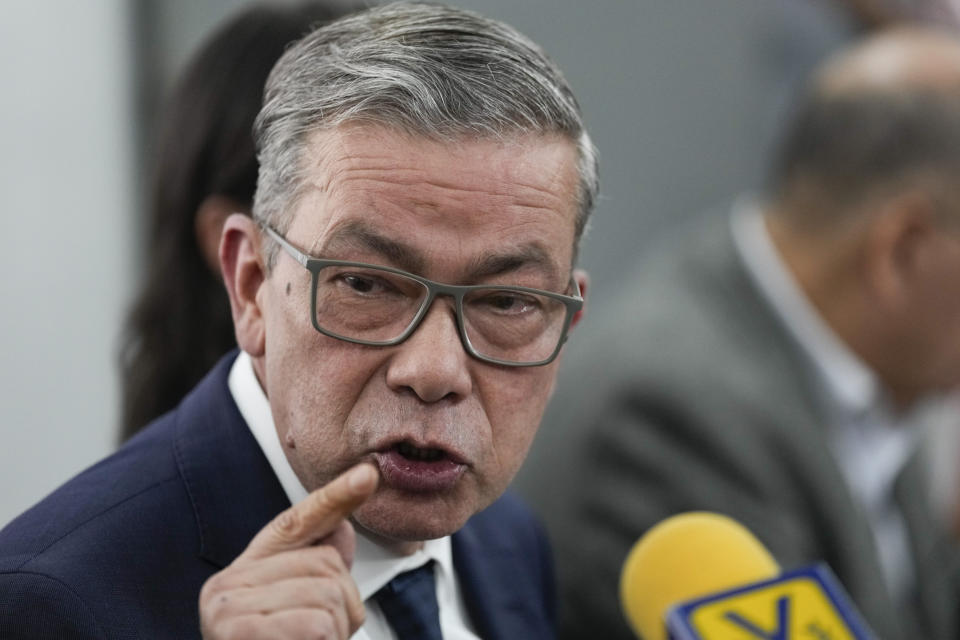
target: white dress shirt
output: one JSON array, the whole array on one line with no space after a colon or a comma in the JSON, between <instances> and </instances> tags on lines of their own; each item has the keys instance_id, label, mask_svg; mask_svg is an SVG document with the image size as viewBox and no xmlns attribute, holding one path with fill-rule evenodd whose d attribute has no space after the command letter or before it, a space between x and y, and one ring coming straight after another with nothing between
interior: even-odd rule
<instances>
[{"instance_id":1,"label":"white dress shirt","mask_svg":"<svg viewBox=\"0 0 960 640\"><path fill-rule=\"evenodd\" d=\"M900 415L893 411L876 375L832 330L806 296L779 254L768 233L763 215L756 204L741 201L734 208L731 225L736 248L751 278L805 354L820 393L821 407L828 418L828 435L832 451L854 496L860 503L871 525L889 591L898 600L913 590L915 579L906 524L893 495L894 482L915 448L924 407Z\"/></svg>"},{"instance_id":2,"label":"white dress shirt","mask_svg":"<svg viewBox=\"0 0 960 640\"><path fill-rule=\"evenodd\" d=\"M450 537L426 541L421 549L410 555L399 555L374 543L363 535L357 535L356 551L351 573L366 607L366 620L362 627L352 636L350 640L398 640L372 596L398 574L422 566L431 559L435 561L434 569L441 627L445 640L479 640L469 620L454 570ZM266 457L291 503L295 504L306 497L308 493L289 464L276 431L269 403L256 377L250 356L242 350L231 369L228 380L228 386L241 414Z\"/></svg>"}]
</instances>

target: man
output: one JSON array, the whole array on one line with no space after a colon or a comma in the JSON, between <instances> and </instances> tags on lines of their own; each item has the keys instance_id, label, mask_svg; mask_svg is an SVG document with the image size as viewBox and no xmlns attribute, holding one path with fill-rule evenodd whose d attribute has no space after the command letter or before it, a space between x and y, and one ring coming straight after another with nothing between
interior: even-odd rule
<instances>
[{"instance_id":1,"label":"man","mask_svg":"<svg viewBox=\"0 0 960 640\"><path fill-rule=\"evenodd\" d=\"M112 456L68 483L0 533L0 637L65 637L348 638L547 638L553 634L552 568L544 538L527 510L503 492L525 456L553 386L559 349L581 313L585 276L573 269L577 243L596 193L595 157L572 92L538 47L510 28L467 12L430 5L399 4L371 10L318 29L284 54L271 74L255 130L261 164L253 218L235 214L225 224L219 255L242 354L226 358L181 404Z\"/></svg>"},{"instance_id":2,"label":"man","mask_svg":"<svg viewBox=\"0 0 960 640\"><path fill-rule=\"evenodd\" d=\"M631 545L651 526L672 514L692 510L723 511L752 529L786 569L824 560L833 568L878 636L887 640L959 638L957 553L940 535L926 500L923 463L913 452L927 400L960 384L960 44L953 35L918 30L885 33L838 54L819 71L784 143L767 199L736 204L732 215L698 221L652 251L619 294L621 304L593 323L595 340L578 343L569 376L557 389L562 411L548 417L542 447L553 463L549 468L535 466L534 493L546 500L542 509L556 544L568 637L632 638L618 610L617 584L622 563ZM564 438L571 459L560 458Z\"/></svg>"}]
</instances>

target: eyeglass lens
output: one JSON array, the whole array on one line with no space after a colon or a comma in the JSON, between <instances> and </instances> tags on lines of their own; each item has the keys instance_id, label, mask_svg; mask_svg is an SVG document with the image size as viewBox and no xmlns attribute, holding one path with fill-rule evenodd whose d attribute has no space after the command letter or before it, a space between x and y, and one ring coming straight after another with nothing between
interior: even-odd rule
<instances>
[{"instance_id":1,"label":"eyeglass lens","mask_svg":"<svg viewBox=\"0 0 960 640\"><path fill-rule=\"evenodd\" d=\"M400 337L409 328L426 301L428 290L423 283L403 275L373 268L350 266L328 266L319 271L316 279L316 323L328 332L347 338L370 342L388 342ZM518 363L535 362L551 357L560 340L566 316L566 305L558 299L536 294L492 287L471 290L463 298L462 314L465 333L474 350L482 356Z\"/></svg>"}]
</instances>

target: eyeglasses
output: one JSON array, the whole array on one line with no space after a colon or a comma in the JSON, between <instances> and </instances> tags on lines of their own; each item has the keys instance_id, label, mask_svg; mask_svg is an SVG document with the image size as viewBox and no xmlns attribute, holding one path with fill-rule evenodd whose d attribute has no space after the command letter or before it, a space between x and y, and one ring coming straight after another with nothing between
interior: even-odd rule
<instances>
[{"instance_id":1,"label":"eyeglasses","mask_svg":"<svg viewBox=\"0 0 960 640\"><path fill-rule=\"evenodd\" d=\"M565 340L573 315L582 308L583 302L577 282L571 277L572 296L522 286L452 285L440 283L397 269L357 262L313 258L294 246L269 226L261 225L270 237L312 274L311 297L312 325L322 334L349 342L372 346L398 345L414 333L438 294L454 298L458 331L465 350L472 356L483 361L506 366L538 366L548 364L556 358Z\"/></svg>"}]
</instances>

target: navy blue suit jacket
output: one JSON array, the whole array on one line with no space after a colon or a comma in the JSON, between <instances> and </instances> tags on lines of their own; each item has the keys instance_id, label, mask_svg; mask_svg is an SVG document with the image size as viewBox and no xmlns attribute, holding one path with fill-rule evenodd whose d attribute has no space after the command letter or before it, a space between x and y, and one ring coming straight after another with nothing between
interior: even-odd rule
<instances>
[{"instance_id":1,"label":"navy blue suit jacket","mask_svg":"<svg viewBox=\"0 0 960 640\"><path fill-rule=\"evenodd\" d=\"M233 355L223 359L178 408L161 418L111 456L78 475L0 531L0 638L199 638L198 595L204 580L231 562L263 526L290 503L237 408L226 384ZM517 498L507 495L475 516L452 539L453 559L472 622L483 639L554 638L554 592L552 559L541 527Z\"/></svg>"}]
</instances>

